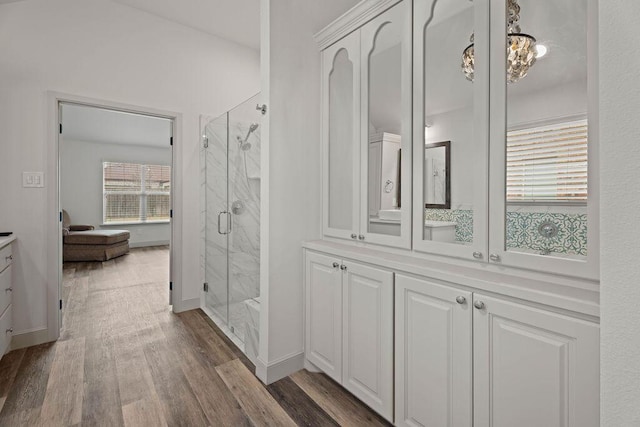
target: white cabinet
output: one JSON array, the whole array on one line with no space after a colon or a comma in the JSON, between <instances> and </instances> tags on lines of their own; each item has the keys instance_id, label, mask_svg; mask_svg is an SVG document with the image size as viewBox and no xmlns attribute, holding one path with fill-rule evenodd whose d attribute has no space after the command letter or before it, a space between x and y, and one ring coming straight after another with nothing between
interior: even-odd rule
<instances>
[{"instance_id":1,"label":"white cabinet","mask_svg":"<svg viewBox=\"0 0 640 427\"><path fill-rule=\"evenodd\" d=\"M343 38L333 42L322 51L322 112L324 175L324 236L334 237L407 248L411 248L411 130L411 0L378 2L373 8L379 13L367 20L355 19L362 24ZM383 220L380 211L397 211L397 219ZM384 145L380 136L392 136L394 145ZM358 5L364 14L367 6ZM383 4L387 9L379 10Z\"/></svg>"},{"instance_id":2,"label":"white cabinet","mask_svg":"<svg viewBox=\"0 0 640 427\"><path fill-rule=\"evenodd\" d=\"M472 317L472 292L459 290L429 281L396 274L395 289L395 422L397 426L472 426Z\"/></svg>"},{"instance_id":3,"label":"white cabinet","mask_svg":"<svg viewBox=\"0 0 640 427\"><path fill-rule=\"evenodd\" d=\"M597 426L599 422L599 329L597 324L544 310L420 279L396 274L396 315L395 319L396 361L395 391L396 425L411 426L472 426L480 427Z\"/></svg>"},{"instance_id":4,"label":"white cabinet","mask_svg":"<svg viewBox=\"0 0 640 427\"><path fill-rule=\"evenodd\" d=\"M339 268L341 260L314 253L308 253L306 261L306 356L308 360L336 381L341 382L342 377L342 272Z\"/></svg>"},{"instance_id":5,"label":"white cabinet","mask_svg":"<svg viewBox=\"0 0 640 427\"><path fill-rule=\"evenodd\" d=\"M305 352L307 360L323 371L388 420L393 421L393 272L315 253L306 252L306 345Z\"/></svg>"},{"instance_id":6,"label":"white cabinet","mask_svg":"<svg viewBox=\"0 0 640 427\"><path fill-rule=\"evenodd\" d=\"M594 280L598 278L597 85L597 40L591 24L597 21L598 0L567 0L566 11L553 10L555 0L461 1L414 0L413 25L414 66L413 81L413 249L422 252ZM450 143L450 206L432 206L425 200L431 186L438 184L438 177L425 162L430 145L444 142ZM454 241L436 240L422 229L423 220L454 222L456 226ZM560 19L579 30L575 39L566 39L559 27L552 29L546 25L554 19Z\"/></svg>"},{"instance_id":7,"label":"white cabinet","mask_svg":"<svg viewBox=\"0 0 640 427\"><path fill-rule=\"evenodd\" d=\"M15 238L0 238L0 358L7 352L10 347L13 330L12 307L13 281L13 270L12 266L13 260L13 251L11 243Z\"/></svg>"},{"instance_id":8,"label":"white cabinet","mask_svg":"<svg viewBox=\"0 0 640 427\"><path fill-rule=\"evenodd\" d=\"M479 427L534 427L543 426L554 427L567 426L586 427L599 425L599 329L596 324L562 315L475 293L473 302L483 309L474 308L474 426Z\"/></svg>"}]
</instances>

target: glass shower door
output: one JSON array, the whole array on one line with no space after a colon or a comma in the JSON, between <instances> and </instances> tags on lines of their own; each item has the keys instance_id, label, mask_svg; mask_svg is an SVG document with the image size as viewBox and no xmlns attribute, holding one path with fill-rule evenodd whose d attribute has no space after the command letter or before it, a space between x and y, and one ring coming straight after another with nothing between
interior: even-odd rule
<instances>
[{"instance_id":1,"label":"glass shower door","mask_svg":"<svg viewBox=\"0 0 640 427\"><path fill-rule=\"evenodd\" d=\"M204 129L204 160L205 186L204 190L205 214L205 281L209 289L205 292L206 307L210 310L226 324L229 318L228 307L228 239L230 230L228 208L228 133L227 114L209 122Z\"/></svg>"},{"instance_id":2,"label":"glass shower door","mask_svg":"<svg viewBox=\"0 0 640 427\"><path fill-rule=\"evenodd\" d=\"M253 299L259 297L260 237L260 116L260 112L255 109L260 99L257 95L228 112L228 170L229 174L228 187L228 204L231 214L232 230L229 236L229 289L229 328L244 343L247 328L252 329L247 324L251 319L247 303L251 304Z\"/></svg>"},{"instance_id":3,"label":"glass shower door","mask_svg":"<svg viewBox=\"0 0 640 427\"><path fill-rule=\"evenodd\" d=\"M244 343L247 339L253 348L257 348L258 328L260 255L260 115L255 107L259 102L258 94L227 113L207 123L203 130L204 144L202 153L204 177L203 189L204 197L204 275L208 288L205 293L206 309L225 333L231 333Z\"/></svg>"}]
</instances>

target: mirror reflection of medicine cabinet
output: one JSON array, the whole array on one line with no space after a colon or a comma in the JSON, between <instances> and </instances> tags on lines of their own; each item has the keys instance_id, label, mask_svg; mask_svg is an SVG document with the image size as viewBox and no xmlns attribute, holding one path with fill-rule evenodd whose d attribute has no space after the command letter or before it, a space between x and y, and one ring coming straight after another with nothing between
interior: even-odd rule
<instances>
[{"instance_id":1,"label":"mirror reflection of medicine cabinet","mask_svg":"<svg viewBox=\"0 0 640 427\"><path fill-rule=\"evenodd\" d=\"M596 29L598 0L425 0L359 2L358 19L340 19L323 31L323 138L325 154L324 235L410 249L423 253L591 279L598 278L598 240L597 131L597 33L586 28ZM355 22L362 22L352 30L344 29ZM446 153L437 146L446 141Z\"/></svg>"},{"instance_id":2,"label":"mirror reflection of medicine cabinet","mask_svg":"<svg viewBox=\"0 0 640 427\"><path fill-rule=\"evenodd\" d=\"M412 197L411 154L411 1L404 0L369 20L362 26L322 51L323 102L323 145L326 162L324 181L324 234L328 236L391 246L411 248L411 201Z\"/></svg>"}]
</instances>

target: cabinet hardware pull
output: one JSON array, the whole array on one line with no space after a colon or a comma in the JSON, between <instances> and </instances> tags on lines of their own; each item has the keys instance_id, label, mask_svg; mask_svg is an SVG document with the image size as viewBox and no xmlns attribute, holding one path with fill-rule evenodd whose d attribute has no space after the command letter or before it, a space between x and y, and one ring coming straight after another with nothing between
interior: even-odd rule
<instances>
[{"instance_id":1,"label":"cabinet hardware pull","mask_svg":"<svg viewBox=\"0 0 640 427\"><path fill-rule=\"evenodd\" d=\"M9 261L13 260L13 259L12 255L7 256L5 257L5 261Z\"/></svg>"},{"instance_id":2,"label":"cabinet hardware pull","mask_svg":"<svg viewBox=\"0 0 640 427\"><path fill-rule=\"evenodd\" d=\"M363 235L359 235L358 238L360 240L364 240L365 238L365 236Z\"/></svg>"},{"instance_id":3,"label":"cabinet hardware pull","mask_svg":"<svg viewBox=\"0 0 640 427\"><path fill-rule=\"evenodd\" d=\"M476 251L474 252L473 253L473 257L476 259L482 259L483 257L483 256L482 252Z\"/></svg>"},{"instance_id":4,"label":"cabinet hardware pull","mask_svg":"<svg viewBox=\"0 0 640 427\"><path fill-rule=\"evenodd\" d=\"M357 237L358 236L354 233L352 233L351 236L352 239L356 239Z\"/></svg>"},{"instance_id":5,"label":"cabinet hardware pull","mask_svg":"<svg viewBox=\"0 0 640 427\"><path fill-rule=\"evenodd\" d=\"M463 296L460 296L456 297L456 302L459 304L465 304L466 302L466 298Z\"/></svg>"},{"instance_id":6,"label":"cabinet hardware pull","mask_svg":"<svg viewBox=\"0 0 640 427\"><path fill-rule=\"evenodd\" d=\"M347 270L347 266L343 264L340 266L340 268L342 271L346 271Z\"/></svg>"},{"instance_id":7,"label":"cabinet hardware pull","mask_svg":"<svg viewBox=\"0 0 640 427\"><path fill-rule=\"evenodd\" d=\"M6 328L6 333L13 333L13 328L8 328L7 330Z\"/></svg>"},{"instance_id":8,"label":"cabinet hardware pull","mask_svg":"<svg viewBox=\"0 0 640 427\"><path fill-rule=\"evenodd\" d=\"M500 256L496 254L490 254L489 259L493 262L500 262L501 260Z\"/></svg>"},{"instance_id":9,"label":"cabinet hardware pull","mask_svg":"<svg viewBox=\"0 0 640 427\"><path fill-rule=\"evenodd\" d=\"M474 306L475 308L480 310L485 308L485 303L479 300L477 300L474 302Z\"/></svg>"},{"instance_id":10,"label":"cabinet hardware pull","mask_svg":"<svg viewBox=\"0 0 640 427\"><path fill-rule=\"evenodd\" d=\"M13 291L12 287L8 287L10 288L6 288L5 291L6 292L11 292Z\"/></svg>"},{"instance_id":11,"label":"cabinet hardware pull","mask_svg":"<svg viewBox=\"0 0 640 427\"><path fill-rule=\"evenodd\" d=\"M333 262L333 265L332 263L333 268L337 269L340 265L338 262Z\"/></svg>"}]
</instances>

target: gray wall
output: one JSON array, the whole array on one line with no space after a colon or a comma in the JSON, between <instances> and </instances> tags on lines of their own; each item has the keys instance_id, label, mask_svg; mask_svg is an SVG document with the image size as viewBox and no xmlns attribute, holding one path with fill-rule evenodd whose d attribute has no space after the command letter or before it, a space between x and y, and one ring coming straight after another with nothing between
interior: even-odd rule
<instances>
[{"instance_id":1,"label":"gray wall","mask_svg":"<svg viewBox=\"0 0 640 427\"><path fill-rule=\"evenodd\" d=\"M93 225L97 228L120 229L128 229L131 234L130 243L131 247L149 246L169 243L170 237L170 224L152 224L109 226L100 227L103 221L102 178L102 162L109 161L150 164L171 165L171 151L169 147L165 148L134 145L129 145L63 140L60 151L61 205L69 214L73 224L86 224Z\"/></svg>"}]
</instances>

